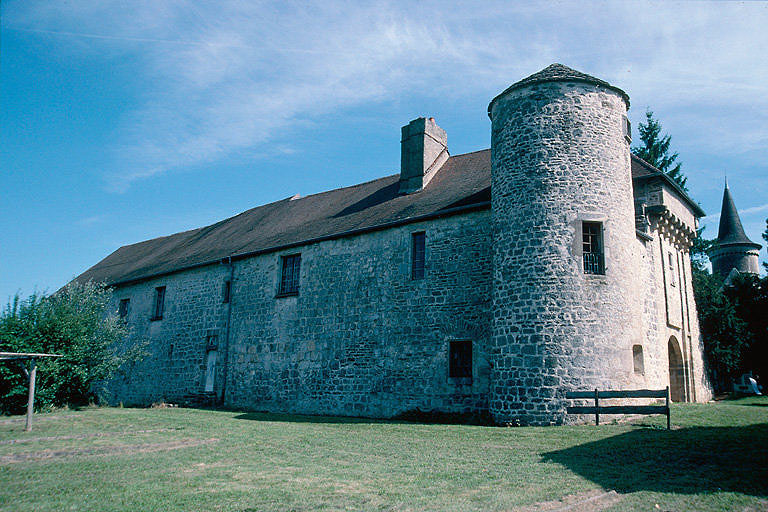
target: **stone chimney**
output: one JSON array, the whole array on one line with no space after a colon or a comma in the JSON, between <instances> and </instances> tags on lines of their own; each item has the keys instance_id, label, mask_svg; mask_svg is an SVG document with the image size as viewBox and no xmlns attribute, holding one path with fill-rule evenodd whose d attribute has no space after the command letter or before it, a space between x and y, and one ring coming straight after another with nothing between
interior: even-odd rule
<instances>
[{"instance_id":1,"label":"stone chimney","mask_svg":"<svg viewBox=\"0 0 768 512\"><path fill-rule=\"evenodd\" d=\"M426 187L429 182L436 174L449 157L446 132L436 124L434 118L425 118L421 117L412 121L407 125L402 127L401 152L400 194L406 194L416 192Z\"/></svg>"}]
</instances>

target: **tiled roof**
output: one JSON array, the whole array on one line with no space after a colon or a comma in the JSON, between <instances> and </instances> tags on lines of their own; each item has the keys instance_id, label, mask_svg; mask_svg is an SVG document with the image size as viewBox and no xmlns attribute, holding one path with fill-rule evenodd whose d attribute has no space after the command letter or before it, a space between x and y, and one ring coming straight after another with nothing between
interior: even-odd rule
<instances>
[{"instance_id":1,"label":"tiled roof","mask_svg":"<svg viewBox=\"0 0 768 512\"><path fill-rule=\"evenodd\" d=\"M80 281L91 279L112 284L132 282L181 270L218 262L228 257L239 258L315 241L368 231L471 209L489 208L491 195L490 189L491 175L490 149L450 157L427 187L418 193L398 195L399 174L356 185L295 199L286 199L254 208L212 225L121 247L78 277ZM633 179L664 174L633 156L632 161Z\"/></svg>"},{"instance_id":2,"label":"tiled roof","mask_svg":"<svg viewBox=\"0 0 768 512\"><path fill-rule=\"evenodd\" d=\"M665 173L642 159L632 154L631 159L632 178L635 180L654 179L658 179L665 182L671 188L676 191L683 200L692 210L697 217L702 217L706 216L706 212L695 202L690 197L682 187Z\"/></svg>"},{"instance_id":3,"label":"tiled roof","mask_svg":"<svg viewBox=\"0 0 768 512\"><path fill-rule=\"evenodd\" d=\"M538 83L573 81L584 82L602 86L612 90L620 94L625 101L628 108L630 103L628 95L622 90L605 81L582 72L573 69L559 63L555 63L550 65L542 70L514 83L497 96L489 103L488 111L490 115L492 104L500 97L513 90L526 86Z\"/></svg>"},{"instance_id":4,"label":"tiled roof","mask_svg":"<svg viewBox=\"0 0 768 512\"><path fill-rule=\"evenodd\" d=\"M295 199L286 199L254 208L209 226L121 247L78 277L78 281L93 280L114 284L134 281L179 270L216 262L228 257L238 258L320 239L332 238L358 231L364 231L461 210L488 206L490 199L490 149L451 157L425 189L409 195L398 195L399 175L389 176L365 183Z\"/></svg>"}]
</instances>

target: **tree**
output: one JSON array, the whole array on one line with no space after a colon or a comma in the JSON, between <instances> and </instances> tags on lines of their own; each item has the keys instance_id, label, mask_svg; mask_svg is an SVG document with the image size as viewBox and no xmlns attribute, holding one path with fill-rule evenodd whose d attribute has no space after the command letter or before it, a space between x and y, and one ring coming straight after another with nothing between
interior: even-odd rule
<instances>
[{"instance_id":1,"label":"tree","mask_svg":"<svg viewBox=\"0 0 768 512\"><path fill-rule=\"evenodd\" d=\"M762 236L763 238L766 242L767 245L768 243L768 217L766 220L766 229ZM767 271L768 271L768 262L764 262L763 264Z\"/></svg>"},{"instance_id":2,"label":"tree","mask_svg":"<svg viewBox=\"0 0 768 512\"><path fill-rule=\"evenodd\" d=\"M693 271L693 288L697 305L700 327L709 375L716 392L730 392L732 381L744 371L746 357L754 338L746 322L738 316L736 306L732 298L725 293L722 279L718 276L705 271Z\"/></svg>"},{"instance_id":3,"label":"tree","mask_svg":"<svg viewBox=\"0 0 768 512\"><path fill-rule=\"evenodd\" d=\"M732 280L731 284L724 289L724 293L734 305L736 314L745 324L753 341L747 348L744 355L744 362L743 367L744 371L751 371L760 377L764 386L768 377L768 314L768 277L762 278L752 274L741 274Z\"/></svg>"},{"instance_id":4,"label":"tree","mask_svg":"<svg viewBox=\"0 0 768 512\"><path fill-rule=\"evenodd\" d=\"M643 145L633 147L631 152L665 173L681 187L684 191L688 190L686 185L687 181L687 177L681 172L681 164L676 162L679 153L670 153L670 147L671 137L668 135L662 135L662 128L660 122L654 118L652 110L646 110L646 119L645 123L639 123L638 128Z\"/></svg>"},{"instance_id":5,"label":"tree","mask_svg":"<svg viewBox=\"0 0 768 512\"><path fill-rule=\"evenodd\" d=\"M0 351L15 352L39 352L63 354L62 358L40 360L35 404L39 409L70 404L84 404L103 397L105 381L113 377L120 368L144 357L144 343L129 339L129 329L111 307L111 290L103 285L89 282L83 284L71 283L56 293L49 296L35 294L24 300L16 296L0 315ZM0 367L0 410L5 413L20 413L26 403L27 384L18 367L4 362Z\"/></svg>"},{"instance_id":6,"label":"tree","mask_svg":"<svg viewBox=\"0 0 768 512\"><path fill-rule=\"evenodd\" d=\"M704 238L703 233L705 229L705 225L696 230L696 236L693 241L693 244L690 250L692 269L693 273L700 272L707 272L707 264L709 261L707 250L714 245L715 241L714 239L708 239Z\"/></svg>"}]
</instances>

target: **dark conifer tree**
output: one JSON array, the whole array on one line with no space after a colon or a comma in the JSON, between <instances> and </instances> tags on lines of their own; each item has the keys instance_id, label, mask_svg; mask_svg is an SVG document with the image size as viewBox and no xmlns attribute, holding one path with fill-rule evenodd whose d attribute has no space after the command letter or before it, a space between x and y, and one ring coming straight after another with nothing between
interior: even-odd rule
<instances>
[{"instance_id":1,"label":"dark conifer tree","mask_svg":"<svg viewBox=\"0 0 768 512\"><path fill-rule=\"evenodd\" d=\"M646 110L646 122L638 125L641 140L643 144L632 148L632 153L664 172L681 187L684 191L688 190L686 185L687 177L681 172L681 164L676 161L679 156L677 152L671 153L670 148L671 136L662 133L662 128L660 122L655 119L652 111Z\"/></svg>"}]
</instances>

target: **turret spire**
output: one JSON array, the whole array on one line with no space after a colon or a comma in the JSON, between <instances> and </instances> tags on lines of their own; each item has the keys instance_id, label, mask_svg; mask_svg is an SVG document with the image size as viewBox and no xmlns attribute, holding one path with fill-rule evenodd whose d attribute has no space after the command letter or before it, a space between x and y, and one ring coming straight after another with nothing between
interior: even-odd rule
<instances>
[{"instance_id":1,"label":"turret spire","mask_svg":"<svg viewBox=\"0 0 768 512\"><path fill-rule=\"evenodd\" d=\"M759 274L758 253L761 246L751 241L745 233L729 188L726 179L724 191L719 226L718 236L713 246L707 251L711 261L713 271L725 277L729 276L734 269L741 273Z\"/></svg>"},{"instance_id":2,"label":"turret spire","mask_svg":"<svg viewBox=\"0 0 768 512\"><path fill-rule=\"evenodd\" d=\"M717 239L719 244L727 244L740 243L753 244L753 242L746 236L736 207L727 184L726 178L719 225L719 230Z\"/></svg>"}]
</instances>

